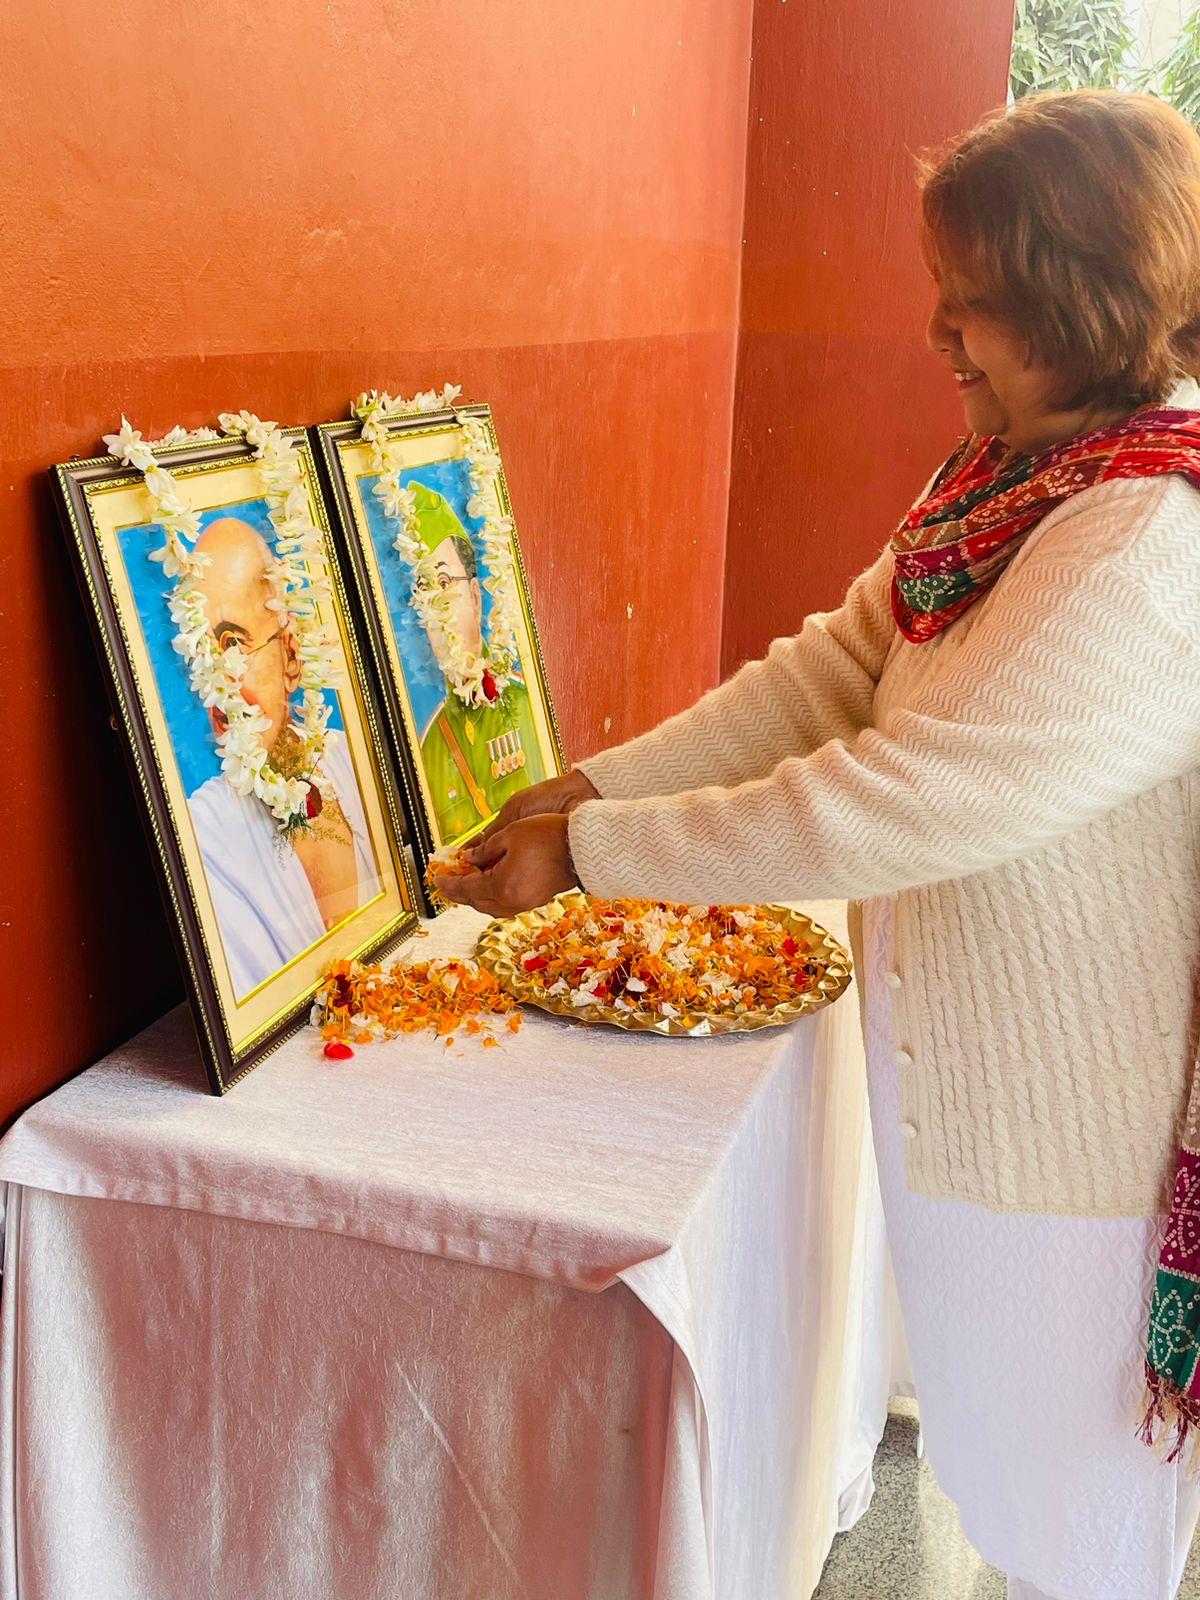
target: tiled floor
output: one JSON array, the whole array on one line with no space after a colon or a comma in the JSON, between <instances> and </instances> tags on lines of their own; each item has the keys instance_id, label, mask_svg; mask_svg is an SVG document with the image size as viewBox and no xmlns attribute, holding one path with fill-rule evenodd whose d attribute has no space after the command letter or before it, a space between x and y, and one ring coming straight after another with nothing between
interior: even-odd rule
<instances>
[{"instance_id":1,"label":"tiled floor","mask_svg":"<svg viewBox=\"0 0 1200 1600\"><path fill-rule=\"evenodd\" d=\"M876 1493L869 1511L849 1533L837 1537L813 1600L1005 1600L1005 1579L978 1557L960 1532L956 1510L938 1488L928 1461L916 1459L917 1423L915 1405L896 1400L875 1464ZM1200 1600L1200 1540L1193 1551L1178 1600Z\"/></svg>"}]
</instances>

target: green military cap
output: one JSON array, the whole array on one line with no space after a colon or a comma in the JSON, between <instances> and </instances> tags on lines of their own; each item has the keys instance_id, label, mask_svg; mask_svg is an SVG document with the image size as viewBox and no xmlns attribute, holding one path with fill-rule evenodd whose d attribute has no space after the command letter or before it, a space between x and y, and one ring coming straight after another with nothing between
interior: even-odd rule
<instances>
[{"instance_id":1,"label":"green military cap","mask_svg":"<svg viewBox=\"0 0 1200 1600\"><path fill-rule=\"evenodd\" d=\"M422 544L431 552L437 549L447 538L456 537L470 541L467 531L449 503L442 495L417 481L410 484L416 516L418 536Z\"/></svg>"}]
</instances>

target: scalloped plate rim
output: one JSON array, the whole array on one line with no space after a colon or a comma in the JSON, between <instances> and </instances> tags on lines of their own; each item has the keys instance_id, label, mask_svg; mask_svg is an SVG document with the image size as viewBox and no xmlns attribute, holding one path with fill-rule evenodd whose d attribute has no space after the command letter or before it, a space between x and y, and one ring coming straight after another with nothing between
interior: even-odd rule
<instances>
[{"instance_id":1,"label":"scalloped plate rim","mask_svg":"<svg viewBox=\"0 0 1200 1600\"><path fill-rule=\"evenodd\" d=\"M532 920L545 921L551 907L563 907L584 897L578 890L561 894L543 906L510 918L491 920L480 933L476 945L476 957L521 1004L589 1025L608 1025L630 1032L654 1033L662 1037L713 1037L783 1026L832 1004L847 991L854 973L850 955L831 933L803 912L782 904L770 903L754 907L757 912L776 914L776 920L799 927L811 952L826 957L827 971L814 990L766 1011L749 1012L733 1017L691 1012L680 1018L628 1017L600 1005L574 1007L539 991L521 977L505 944L505 930Z\"/></svg>"}]
</instances>

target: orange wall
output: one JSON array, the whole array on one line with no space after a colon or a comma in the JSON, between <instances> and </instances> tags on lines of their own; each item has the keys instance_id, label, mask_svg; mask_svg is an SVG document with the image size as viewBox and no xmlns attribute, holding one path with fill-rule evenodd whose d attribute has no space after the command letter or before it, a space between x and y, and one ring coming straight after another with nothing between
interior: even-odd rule
<instances>
[{"instance_id":1,"label":"orange wall","mask_svg":"<svg viewBox=\"0 0 1200 1600\"><path fill-rule=\"evenodd\" d=\"M764 650L773 636L794 631L808 612L838 604L850 579L873 560L901 515L958 435L960 408L922 342L930 291L917 252L918 207L911 152L941 142L1005 99L1013 0L911 0L881 6L878 0L755 0L740 334L726 577L723 665L726 671Z\"/></svg>"},{"instance_id":2,"label":"orange wall","mask_svg":"<svg viewBox=\"0 0 1200 1600\"><path fill-rule=\"evenodd\" d=\"M0 855L0 977L5 989L0 1120L112 1045L180 995L166 925L43 475L48 463L92 450L123 409L148 432L243 405L286 423L337 416L363 386L410 390L451 379L495 409L569 755L637 731L692 700L721 669L732 665L843 592L955 432L956 408L921 349L925 289L914 249L915 200L907 150L962 127L1003 96L1011 0L913 0L883 8L864 0L490 0L399 0L192 6L184 0L61 0L53 15L26 7L7 30L0 178L0 652L11 742L5 846ZM732 485L728 453L737 369Z\"/></svg>"},{"instance_id":3,"label":"orange wall","mask_svg":"<svg viewBox=\"0 0 1200 1600\"><path fill-rule=\"evenodd\" d=\"M92 450L123 408L144 431L210 421L219 409L245 406L285 423L337 417L362 386L410 390L451 379L494 406L569 755L636 731L690 701L717 677L743 188L750 19L748 1L454 0L190 5L184 0L63 1L15 13L6 32L6 90L0 101L0 325L0 652L10 735L5 843L0 862L0 977L5 992L0 1117L6 1116L122 1038L181 992L141 833L43 475L49 463Z\"/></svg>"}]
</instances>

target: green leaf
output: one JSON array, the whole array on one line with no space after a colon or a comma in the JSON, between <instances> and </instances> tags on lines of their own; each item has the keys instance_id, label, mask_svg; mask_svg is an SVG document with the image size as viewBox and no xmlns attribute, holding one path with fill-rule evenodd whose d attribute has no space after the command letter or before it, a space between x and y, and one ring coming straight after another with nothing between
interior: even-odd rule
<instances>
[{"instance_id":1,"label":"green leaf","mask_svg":"<svg viewBox=\"0 0 1200 1600\"><path fill-rule=\"evenodd\" d=\"M1087 86L1123 86L1134 74L1132 58L1137 39L1125 15L1123 0L1015 0L1016 21L1010 76L1014 97L1041 90L1059 90Z\"/></svg>"}]
</instances>

